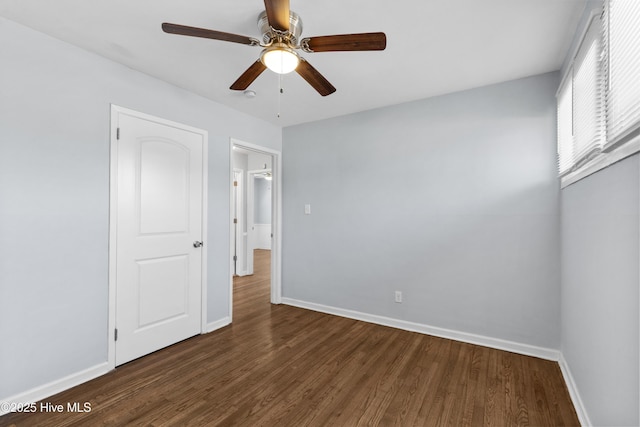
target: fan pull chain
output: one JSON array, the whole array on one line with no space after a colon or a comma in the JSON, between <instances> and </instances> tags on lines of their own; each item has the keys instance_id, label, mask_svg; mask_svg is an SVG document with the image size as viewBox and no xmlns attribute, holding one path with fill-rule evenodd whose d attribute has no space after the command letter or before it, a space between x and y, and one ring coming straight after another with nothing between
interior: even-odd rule
<instances>
[{"instance_id":1,"label":"fan pull chain","mask_svg":"<svg viewBox=\"0 0 640 427\"><path fill-rule=\"evenodd\" d=\"M282 81L282 74L279 74L278 82L279 82L278 104L277 113L277 117L280 118L281 108L281 100L283 92Z\"/></svg>"}]
</instances>

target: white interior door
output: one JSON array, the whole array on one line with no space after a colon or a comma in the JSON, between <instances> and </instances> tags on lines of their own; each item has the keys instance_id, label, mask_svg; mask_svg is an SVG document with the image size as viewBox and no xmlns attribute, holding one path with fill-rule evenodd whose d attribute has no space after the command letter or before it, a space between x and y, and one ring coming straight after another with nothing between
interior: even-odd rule
<instances>
[{"instance_id":1,"label":"white interior door","mask_svg":"<svg viewBox=\"0 0 640 427\"><path fill-rule=\"evenodd\" d=\"M247 224L247 241L246 256L247 274L249 275L253 274L253 269L254 261L253 257L255 245L254 204L254 200L255 176L253 171L248 171L247 188L246 220Z\"/></svg>"},{"instance_id":2,"label":"white interior door","mask_svg":"<svg viewBox=\"0 0 640 427\"><path fill-rule=\"evenodd\" d=\"M120 114L118 121L117 162L116 301L116 325L115 364L119 365L197 334L201 332L202 287L203 195L203 156L205 151L203 135L152 120Z\"/></svg>"},{"instance_id":3,"label":"white interior door","mask_svg":"<svg viewBox=\"0 0 640 427\"><path fill-rule=\"evenodd\" d=\"M245 252L246 242L245 219L244 186L244 171L241 169L234 168L233 177L233 207L234 211L233 220L233 231L234 253L233 258L234 270L234 274L238 276L243 276L247 275L246 266L246 256Z\"/></svg>"}]
</instances>

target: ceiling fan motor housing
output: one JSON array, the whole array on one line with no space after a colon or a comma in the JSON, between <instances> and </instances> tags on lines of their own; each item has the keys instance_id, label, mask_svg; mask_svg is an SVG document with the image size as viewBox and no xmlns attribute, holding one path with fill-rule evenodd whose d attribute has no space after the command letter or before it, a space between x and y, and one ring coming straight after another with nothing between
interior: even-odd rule
<instances>
[{"instance_id":1,"label":"ceiling fan motor housing","mask_svg":"<svg viewBox=\"0 0 640 427\"><path fill-rule=\"evenodd\" d=\"M289 20L289 31L282 34L272 28L269 23L266 11L263 11L258 18L258 29L262 35L262 42L267 45L273 42L283 42L287 43L292 47L297 47L299 43L303 28L301 19L299 15L292 11L290 11Z\"/></svg>"}]
</instances>

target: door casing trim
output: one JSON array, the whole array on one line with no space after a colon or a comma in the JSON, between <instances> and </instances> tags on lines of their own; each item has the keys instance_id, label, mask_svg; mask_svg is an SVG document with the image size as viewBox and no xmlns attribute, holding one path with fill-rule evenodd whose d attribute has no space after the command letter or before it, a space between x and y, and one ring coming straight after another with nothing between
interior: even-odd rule
<instances>
[{"instance_id":1,"label":"door casing trim","mask_svg":"<svg viewBox=\"0 0 640 427\"><path fill-rule=\"evenodd\" d=\"M252 218L253 218L255 211L254 203L247 203L247 213L246 217L247 227L247 254L254 245L256 238L256 231L251 229L255 224ZM266 169L262 169L248 170L247 173L246 192L247 196L247 200L253 200L255 193L255 187L254 178L256 174L267 172L272 173L271 167ZM253 256L247 256L246 265L247 265L247 274L253 274Z\"/></svg>"}]
</instances>

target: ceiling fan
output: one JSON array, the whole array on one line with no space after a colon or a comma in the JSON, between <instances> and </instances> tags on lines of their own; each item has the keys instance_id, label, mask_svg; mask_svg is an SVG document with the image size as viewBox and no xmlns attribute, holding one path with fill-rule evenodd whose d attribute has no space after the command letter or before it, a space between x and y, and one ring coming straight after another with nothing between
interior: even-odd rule
<instances>
[{"instance_id":1,"label":"ceiling fan","mask_svg":"<svg viewBox=\"0 0 640 427\"><path fill-rule=\"evenodd\" d=\"M321 95L326 96L336 91L335 87L300 55L295 50L301 50L308 53L320 52L384 50L386 46L386 35L381 32L335 35L301 38L302 28L301 17L290 10L289 0L264 0L266 10L258 16L258 27L262 35L262 41L251 37L218 31L169 23L162 23L162 30L167 33L212 39L262 47L260 58L249 67L231 86L231 90L246 90L254 80L268 68L277 73L284 74L295 71Z\"/></svg>"}]
</instances>

